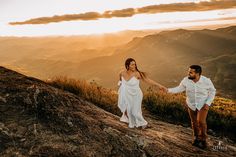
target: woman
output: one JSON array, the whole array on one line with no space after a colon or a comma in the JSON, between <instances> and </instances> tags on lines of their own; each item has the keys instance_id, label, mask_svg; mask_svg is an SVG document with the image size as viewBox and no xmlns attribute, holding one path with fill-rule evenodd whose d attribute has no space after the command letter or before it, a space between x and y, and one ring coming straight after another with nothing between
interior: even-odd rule
<instances>
[{"instance_id":1,"label":"woman","mask_svg":"<svg viewBox=\"0 0 236 157\"><path fill-rule=\"evenodd\" d=\"M123 114L121 118L120 117L120 121L128 123L130 128L138 127L142 127L143 129L147 127L147 121L143 118L142 113L141 107L143 95L139 85L140 80L141 80L151 85L157 86L161 89L165 89L165 87L154 81L148 78L145 73L138 70L135 60L132 58L128 58L125 62L125 68L127 69L119 73L119 80L118 84L119 88L118 93L118 106Z\"/></svg>"}]
</instances>

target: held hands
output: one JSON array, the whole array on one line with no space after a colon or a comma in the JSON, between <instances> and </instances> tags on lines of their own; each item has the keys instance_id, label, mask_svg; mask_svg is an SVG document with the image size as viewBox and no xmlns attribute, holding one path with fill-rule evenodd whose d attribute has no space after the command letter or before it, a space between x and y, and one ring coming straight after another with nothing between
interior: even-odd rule
<instances>
[{"instance_id":1,"label":"held hands","mask_svg":"<svg viewBox=\"0 0 236 157\"><path fill-rule=\"evenodd\" d=\"M159 88L162 92L167 93L168 91L168 89L164 86L160 85Z\"/></svg>"}]
</instances>

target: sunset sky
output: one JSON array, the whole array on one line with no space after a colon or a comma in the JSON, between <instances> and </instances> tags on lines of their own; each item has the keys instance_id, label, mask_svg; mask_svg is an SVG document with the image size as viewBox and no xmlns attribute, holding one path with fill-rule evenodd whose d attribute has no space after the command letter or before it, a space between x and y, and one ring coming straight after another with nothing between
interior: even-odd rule
<instances>
[{"instance_id":1,"label":"sunset sky","mask_svg":"<svg viewBox=\"0 0 236 157\"><path fill-rule=\"evenodd\" d=\"M146 0L81 0L0 0L0 36L37 36L62 35L100 34L128 30L162 29L168 29L192 27L212 26L236 25L236 0Z\"/></svg>"}]
</instances>

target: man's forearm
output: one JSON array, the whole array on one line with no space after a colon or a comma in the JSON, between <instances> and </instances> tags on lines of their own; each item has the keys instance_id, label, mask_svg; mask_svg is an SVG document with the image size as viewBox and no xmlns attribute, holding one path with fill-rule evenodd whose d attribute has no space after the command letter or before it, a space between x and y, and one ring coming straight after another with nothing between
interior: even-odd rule
<instances>
[{"instance_id":1,"label":"man's forearm","mask_svg":"<svg viewBox=\"0 0 236 157\"><path fill-rule=\"evenodd\" d=\"M180 86L177 87L173 88L168 88L168 92L167 90L168 93L174 93L172 94L179 93L180 93L184 91L186 89Z\"/></svg>"}]
</instances>

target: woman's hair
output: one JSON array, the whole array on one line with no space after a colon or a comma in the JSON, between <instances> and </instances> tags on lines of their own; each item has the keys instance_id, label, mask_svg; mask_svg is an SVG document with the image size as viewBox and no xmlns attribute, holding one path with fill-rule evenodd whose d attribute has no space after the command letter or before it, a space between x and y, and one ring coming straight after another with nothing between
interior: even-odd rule
<instances>
[{"instance_id":1,"label":"woman's hair","mask_svg":"<svg viewBox=\"0 0 236 157\"><path fill-rule=\"evenodd\" d=\"M139 70L137 66L136 61L132 58L127 58L129 59L126 59L125 63L125 67L128 71L129 70L129 66L132 61L134 61L135 63L135 67L136 69L139 73L142 79L146 78L146 73Z\"/></svg>"}]
</instances>

